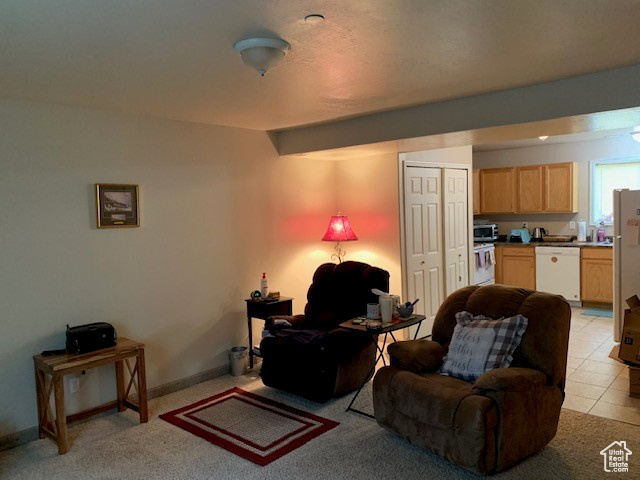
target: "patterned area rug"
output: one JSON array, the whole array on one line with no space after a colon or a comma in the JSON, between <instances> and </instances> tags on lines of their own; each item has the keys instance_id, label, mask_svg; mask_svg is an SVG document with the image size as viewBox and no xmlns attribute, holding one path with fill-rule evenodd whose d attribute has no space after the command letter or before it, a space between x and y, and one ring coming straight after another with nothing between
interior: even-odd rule
<instances>
[{"instance_id":1,"label":"patterned area rug","mask_svg":"<svg viewBox=\"0 0 640 480\"><path fill-rule=\"evenodd\" d=\"M305 444L312 439L337 426L338 422L326 419L246 391L236 387L219 394L179 409L160 415L164 420L259 465L264 466Z\"/></svg>"}]
</instances>

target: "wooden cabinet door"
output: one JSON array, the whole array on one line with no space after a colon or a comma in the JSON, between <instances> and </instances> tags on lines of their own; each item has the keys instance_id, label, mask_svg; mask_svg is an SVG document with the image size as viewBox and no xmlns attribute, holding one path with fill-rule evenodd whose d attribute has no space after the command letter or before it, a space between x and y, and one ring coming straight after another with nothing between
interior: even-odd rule
<instances>
[{"instance_id":1,"label":"wooden cabinet door","mask_svg":"<svg viewBox=\"0 0 640 480\"><path fill-rule=\"evenodd\" d=\"M480 196L480 211L483 213L515 213L515 168L480 169L480 183L481 187Z\"/></svg>"},{"instance_id":2,"label":"wooden cabinet door","mask_svg":"<svg viewBox=\"0 0 640 480\"><path fill-rule=\"evenodd\" d=\"M535 260L533 248L519 247L509 248L505 247L502 252L501 259L501 283L507 285L526 288L535 290Z\"/></svg>"},{"instance_id":3,"label":"wooden cabinet door","mask_svg":"<svg viewBox=\"0 0 640 480\"><path fill-rule=\"evenodd\" d=\"M583 248L581 252L582 254L581 269L581 296L583 301L592 302L613 303L613 268L612 251L608 248L599 247L597 248Z\"/></svg>"},{"instance_id":4,"label":"wooden cabinet door","mask_svg":"<svg viewBox=\"0 0 640 480\"><path fill-rule=\"evenodd\" d=\"M503 284L502 265L503 265L502 256L503 251L505 247L499 246L495 246L495 284Z\"/></svg>"},{"instance_id":5,"label":"wooden cabinet door","mask_svg":"<svg viewBox=\"0 0 640 480\"><path fill-rule=\"evenodd\" d=\"M517 185L517 211L522 213L543 212L543 165L532 165L534 166L516 167Z\"/></svg>"},{"instance_id":6,"label":"wooden cabinet door","mask_svg":"<svg viewBox=\"0 0 640 480\"><path fill-rule=\"evenodd\" d=\"M566 162L568 163L547 164L543 165L544 171L544 203L543 208L545 212L549 212L572 213L577 212L578 203L577 194L577 167L574 162Z\"/></svg>"},{"instance_id":7,"label":"wooden cabinet door","mask_svg":"<svg viewBox=\"0 0 640 480\"><path fill-rule=\"evenodd\" d=\"M473 169L472 174L472 178L473 184L472 182L473 196L473 214L477 214L481 213L480 206L480 174L478 169Z\"/></svg>"},{"instance_id":8,"label":"wooden cabinet door","mask_svg":"<svg viewBox=\"0 0 640 480\"><path fill-rule=\"evenodd\" d=\"M518 287L529 288L527 289L535 290L535 259L530 257L519 257L503 256L502 279L502 284Z\"/></svg>"}]
</instances>

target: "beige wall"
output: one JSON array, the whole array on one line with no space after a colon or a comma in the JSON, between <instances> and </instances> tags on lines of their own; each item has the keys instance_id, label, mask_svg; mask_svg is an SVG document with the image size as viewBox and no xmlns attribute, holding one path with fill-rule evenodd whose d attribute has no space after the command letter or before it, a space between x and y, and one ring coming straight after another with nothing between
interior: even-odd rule
<instances>
[{"instance_id":1,"label":"beige wall","mask_svg":"<svg viewBox=\"0 0 640 480\"><path fill-rule=\"evenodd\" d=\"M347 250L346 259L361 261L381 267L390 272L390 292L401 294L400 230L398 200L398 158L395 153L379 154L335 162L336 168L335 180L337 209L348 215L353 228L359 238L358 242L347 242L342 245Z\"/></svg>"},{"instance_id":2,"label":"beige wall","mask_svg":"<svg viewBox=\"0 0 640 480\"><path fill-rule=\"evenodd\" d=\"M508 234L512 228L521 228L523 221L528 221L530 229L539 226L545 228L552 234L577 235L577 230L569 229L569 222L573 220L583 220L588 222L589 214L589 162L593 160L633 156L640 156L640 144L632 140L629 135L590 141L556 144L549 144L532 147L481 152L473 152L473 168L484 168L531 165L547 163L578 162L579 213L573 214L521 214L499 215L479 215L475 217L497 221L501 234ZM611 228L608 228L607 236L612 234Z\"/></svg>"},{"instance_id":3,"label":"beige wall","mask_svg":"<svg viewBox=\"0 0 640 480\"><path fill-rule=\"evenodd\" d=\"M59 106L12 101L0 101L0 304L2 308L2 333L0 337L0 437L37 425L32 356L45 349L64 348L64 326L99 321L112 322L120 334L146 343L149 388L226 365L229 347L245 342L247 337L244 298L259 285L260 272L267 271L273 288L295 297L294 308L301 311L312 272L325 258L327 245L319 241L330 213L336 210L332 180L337 166L332 162L279 158L266 134L262 132L148 119ZM141 185L141 228L96 230L95 226L95 182L134 183ZM68 396L68 412L113 399L114 377L110 368L92 370L82 377L80 392Z\"/></svg>"}]
</instances>

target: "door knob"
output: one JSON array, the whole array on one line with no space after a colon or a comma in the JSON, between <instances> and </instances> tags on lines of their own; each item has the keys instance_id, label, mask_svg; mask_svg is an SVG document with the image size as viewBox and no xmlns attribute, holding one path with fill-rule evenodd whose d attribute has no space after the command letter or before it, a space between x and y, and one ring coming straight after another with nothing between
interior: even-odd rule
<instances>
[{"instance_id":1,"label":"door knob","mask_svg":"<svg viewBox=\"0 0 640 480\"><path fill-rule=\"evenodd\" d=\"M425 263L425 261L421 261L421 265L424 265Z\"/></svg>"}]
</instances>

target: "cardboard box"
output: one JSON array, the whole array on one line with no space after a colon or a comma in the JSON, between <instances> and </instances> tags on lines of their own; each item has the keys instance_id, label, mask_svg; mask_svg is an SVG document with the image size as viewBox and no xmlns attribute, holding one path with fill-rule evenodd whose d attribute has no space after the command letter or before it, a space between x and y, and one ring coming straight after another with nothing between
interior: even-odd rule
<instances>
[{"instance_id":1,"label":"cardboard box","mask_svg":"<svg viewBox=\"0 0 640 480\"><path fill-rule=\"evenodd\" d=\"M628 365L627 362L622 361L619 357L619 352L620 346L616 344L612 349L609 355L609 357L620 362L625 364L629 370L629 396L637 398L640 398L640 366Z\"/></svg>"},{"instance_id":2,"label":"cardboard box","mask_svg":"<svg viewBox=\"0 0 640 480\"><path fill-rule=\"evenodd\" d=\"M619 358L627 362L640 365L640 299L636 295L627 299L627 303L631 308L625 310L624 320L619 354Z\"/></svg>"},{"instance_id":3,"label":"cardboard box","mask_svg":"<svg viewBox=\"0 0 640 480\"><path fill-rule=\"evenodd\" d=\"M629 366L630 393L629 396L633 397L640 398L640 368L633 367Z\"/></svg>"}]
</instances>

